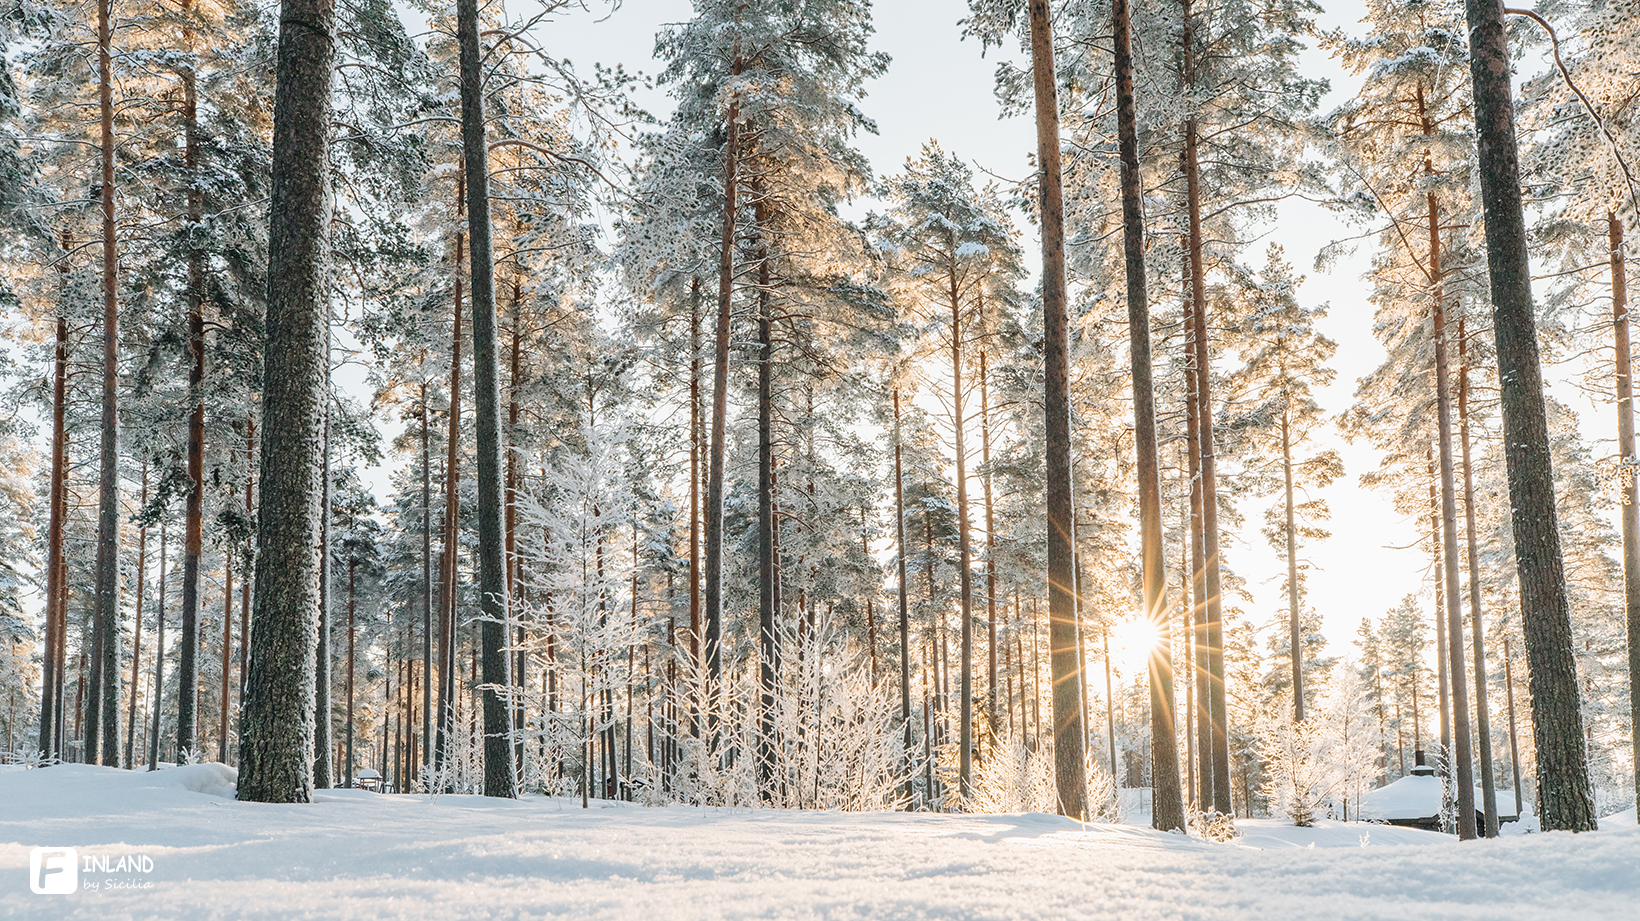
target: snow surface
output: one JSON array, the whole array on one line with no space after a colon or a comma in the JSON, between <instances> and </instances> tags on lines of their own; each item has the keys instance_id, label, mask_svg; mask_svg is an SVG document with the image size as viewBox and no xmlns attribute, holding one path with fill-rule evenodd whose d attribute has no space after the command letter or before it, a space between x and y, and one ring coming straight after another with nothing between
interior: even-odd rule
<instances>
[{"instance_id":1,"label":"snow surface","mask_svg":"<svg viewBox=\"0 0 1640 921\"><path fill-rule=\"evenodd\" d=\"M1358 919L1631 919L1640 897L1640 833L1633 827L1576 836L1560 833L1460 844L1448 836L1326 821L1311 830L1247 821L1240 844L1221 845L1126 825L1084 825L1047 815L968 816L659 808L532 797L510 802L467 796L394 796L352 790L322 791L309 806L240 803L229 798L232 770L207 763L148 774L75 764L7 774L0 778L0 918L585 918L600 919L887 918ZM82 873L81 882L134 877L153 888L80 891L68 896L34 895L27 884L30 849L38 845L77 847L81 856L149 857L151 873Z\"/></svg>"}]
</instances>

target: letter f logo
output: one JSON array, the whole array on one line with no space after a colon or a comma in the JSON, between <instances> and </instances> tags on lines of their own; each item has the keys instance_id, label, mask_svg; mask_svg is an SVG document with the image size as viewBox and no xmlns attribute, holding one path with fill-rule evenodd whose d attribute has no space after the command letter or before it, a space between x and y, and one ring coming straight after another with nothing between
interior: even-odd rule
<instances>
[{"instance_id":1,"label":"letter f logo","mask_svg":"<svg viewBox=\"0 0 1640 921\"><path fill-rule=\"evenodd\" d=\"M70 894L78 888L78 862L75 848L36 847L31 851L30 870L30 887L35 894Z\"/></svg>"}]
</instances>

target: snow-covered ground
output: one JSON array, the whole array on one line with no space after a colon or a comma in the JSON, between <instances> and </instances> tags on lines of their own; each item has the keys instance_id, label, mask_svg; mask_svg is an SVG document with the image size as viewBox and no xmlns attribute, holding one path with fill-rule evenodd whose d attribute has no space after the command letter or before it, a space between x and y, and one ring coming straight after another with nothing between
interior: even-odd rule
<instances>
[{"instance_id":1,"label":"snow-covered ground","mask_svg":"<svg viewBox=\"0 0 1640 921\"><path fill-rule=\"evenodd\" d=\"M1273 821L1246 823L1240 844L1220 845L1125 825L1086 825L1046 815L966 816L651 808L539 798L503 802L467 796L419 797L330 790L305 807L241 803L231 799L232 771L217 765L198 765L147 774L76 765L0 774L0 916L26 918L599 918L662 921L703 918L945 918L1298 919L1628 919L1640 903L1640 834L1632 825L1586 835L1546 834L1464 844L1433 833L1331 822L1296 830ZM30 858L36 846L77 848L80 888L71 895L33 894ZM87 858L110 867L86 873Z\"/></svg>"}]
</instances>

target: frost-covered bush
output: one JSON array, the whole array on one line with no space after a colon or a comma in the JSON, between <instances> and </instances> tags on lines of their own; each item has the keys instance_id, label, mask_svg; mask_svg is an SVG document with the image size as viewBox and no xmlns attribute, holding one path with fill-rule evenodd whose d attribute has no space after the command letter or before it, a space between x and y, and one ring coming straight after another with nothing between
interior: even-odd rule
<instances>
[{"instance_id":1,"label":"frost-covered bush","mask_svg":"<svg viewBox=\"0 0 1640 921\"><path fill-rule=\"evenodd\" d=\"M974 774L973 795L966 805L966 811L985 813L1009 813L1032 812L1055 814L1060 812L1051 740L1047 740L1034 751L1017 736L1009 735L985 747ZM1090 821L1120 822L1121 813L1114 781L1096 760L1086 759L1086 779Z\"/></svg>"}]
</instances>

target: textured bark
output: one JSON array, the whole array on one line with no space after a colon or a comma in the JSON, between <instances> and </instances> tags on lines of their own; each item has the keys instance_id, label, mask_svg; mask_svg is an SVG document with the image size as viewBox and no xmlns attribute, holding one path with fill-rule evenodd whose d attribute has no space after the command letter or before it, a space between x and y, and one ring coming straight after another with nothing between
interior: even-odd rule
<instances>
[{"instance_id":1,"label":"textured bark","mask_svg":"<svg viewBox=\"0 0 1640 921\"><path fill-rule=\"evenodd\" d=\"M1185 306L1187 319L1185 340L1187 465L1190 477L1189 502L1191 557L1191 602L1193 629L1195 694L1197 712L1198 809L1205 812L1214 811L1214 782L1215 770L1208 645L1208 604L1206 596L1206 565L1202 499L1203 495L1202 455L1200 433L1200 406L1196 375L1192 371L1195 359L1195 324L1189 321L1193 309L1188 299ZM1187 246L1182 272L1188 277L1191 269L1190 253Z\"/></svg>"},{"instance_id":2,"label":"textured bark","mask_svg":"<svg viewBox=\"0 0 1640 921\"><path fill-rule=\"evenodd\" d=\"M185 501L185 521L180 662L178 676L178 752L197 749L197 692L198 616L200 609L204 434L203 382L204 378L204 259L197 247L190 245L188 257L187 307L189 370L189 414L187 430L187 472L189 492ZM196 75L190 66L182 70L185 167L189 177L187 204L190 225L197 227L202 218L202 196L195 179L198 167L198 133ZM194 52L192 30L183 30L184 52L190 55ZM185 12L191 8L191 1L184 5Z\"/></svg>"},{"instance_id":3,"label":"textured bark","mask_svg":"<svg viewBox=\"0 0 1640 921\"><path fill-rule=\"evenodd\" d=\"M1450 659L1447 653L1449 630L1445 615L1445 576L1436 579L1434 625L1436 648L1441 770L1445 773L1449 768L1452 746L1449 669ZM1432 566L1443 572L1440 512L1433 448L1425 448L1428 471Z\"/></svg>"},{"instance_id":4,"label":"textured bark","mask_svg":"<svg viewBox=\"0 0 1640 921\"><path fill-rule=\"evenodd\" d=\"M111 46L111 0L100 0L98 8L99 60L99 94L101 117L102 278L103 292L101 413L99 455L99 489L94 611L95 650L89 681L88 705L91 709L85 737L86 762L115 766L119 758L118 733L120 692L119 569L120 537L119 490L118 352L119 320L117 293L118 260L115 221L114 151Z\"/></svg>"},{"instance_id":5,"label":"textured bark","mask_svg":"<svg viewBox=\"0 0 1640 921\"><path fill-rule=\"evenodd\" d=\"M318 608L321 470L319 466L329 337L326 287L331 202L327 171L334 26L333 0L283 0L278 50L263 395L264 411L250 674L243 710L238 798L269 802L307 802L310 798Z\"/></svg>"},{"instance_id":6,"label":"textured bark","mask_svg":"<svg viewBox=\"0 0 1640 921\"><path fill-rule=\"evenodd\" d=\"M776 545L777 520L773 444L773 350L767 216L761 202L761 191L754 183L753 191L760 199L756 209L758 242L757 341L758 530L759 700L757 751L758 787L767 801L773 797L775 741L775 699L779 650L776 628L779 572Z\"/></svg>"},{"instance_id":7,"label":"textured bark","mask_svg":"<svg viewBox=\"0 0 1640 921\"><path fill-rule=\"evenodd\" d=\"M515 797L517 788L512 751L512 711L503 693L509 682L509 669L505 649L510 622L503 521L498 338L494 289L488 180L488 151L485 132L477 0L458 0L457 11L461 69L462 128L472 252L471 264L479 533L479 564L485 767L484 794L495 797Z\"/></svg>"},{"instance_id":8,"label":"textured bark","mask_svg":"<svg viewBox=\"0 0 1640 921\"><path fill-rule=\"evenodd\" d=\"M242 708L247 683L251 601L251 567L247 566L242 570L241 590L239 665L240 676L239 685L239 701ZM245 455L246 459L244 509L247 521L252 520L254 513L254 481L255 415L247 415Z\"/></svg>"},{"instance_id":9,"label":"textured bark","mask_svg":"<svg viewBox=\"0 0 1640 921\"><path fill-rule=\"evenodd\" d=\"M705 514L705 575L704 641L708 677L715 682L722 670L722 569L724 478L729 344L738 189L740 113L739 98L731 96L726 123L723 227L720 248L719 284L715 330L713 396L709 449L707 498ZM731 73L738 78L742 69L737 43Z\"/></svg>"},{"instance_id":10,"label":"textured bark","mask_svg":"<svg viewBox=\"0 0 1640 921\"><path fill-rule=\"evenodd\" d=\"M1473 758L1469 730L1469 710L1462 637L1462 620L1457 555L1455 477L1452 443L1452 419L1440 239L1439 205L1435 193L1426 195L1427 226L1429 239L1429 277L1432 289L1431 315L1435 365L1435 381L1440 471L1440 532L1447 640L1452 701L1457 833L1466 841L1477 837L1474 815ZM1418 87L1418 104L1426 136L1432 134L1432 126L1425 112L1423 89ZM1425 175L1433 175L1433 164L1426 150Z\"/></svg>"},{"instance_id":11,"label":"textured bark","mask_svg":"<svg viewBox=\"0 0 1640 921\"><path fill-rule=\"evenodd\" d=\"M1633 460L1635 451L1631 365L1632 360L1628 318L1623 225L1614 213L1608 212L1607 217L1616 364L1615 383L1618 420L1618 456L1621 492L1621 522L1625 604L1630 685L1631 723L1631 739L1636 797L1640 802L1640 507L1637 503Z\"/></svg>"},{"instance_id":12,"label":"textured bark","mask_svg":"<svg viewBox=\"0 0 1640 921\"><path fill-rule=\"evenodd\" d=\"M1190 324L1194 348L1194 392L1198 415L1199 467L1203 544L1203 591L1206 619L1207 703L1211 724L1212 800L1214 810L1227 815L1232 813L1229 766L1223 642L1222 592L1217 515L1216 454L1212 402L1199 161L1198 157L1199 129L1193 114L1185 120L1184 167L1186 181L1187 237L1191 298ZM1183 10L1184 35L1182 45L1185 88L1195 90L1195 44L1192 7Z\"/></svg>"},{"instance_id":13,"label":"textured bark","mask_svg":"<svg viewBox=\"0 0 1640 921\"><path fill-rule=\"evenodd\" d=\"M331 664L331 512L330 391L328 341L327 337L325 396L320 502L318 635L314 689L314 744L313 782L316 789L332 788L331 740L332 736Z\"/></svg>"},{"instance_id":14,"label":"textured bark","mask_svg":"<svg viewBox=\"0 0 1640 921\"><path fill-rule=\"evenodd\" d=\"M689 638L691 662L698 666L701 625L701 572L700 541L702 425L701 381L701 293L700 278L696 276L691 279L690 302L690 446L689 597L690 633Z\"/></svg>"},{"instance_id":15,"label":"textured bark","mask_svg":"<svg viewBox=\"0 0 1640 921\"><path fill-rule=\"evenodd\" d=\"M894 387L893 392L896 531L896 566L898 579L897 592L899 619L901 713L904 756L906 760L906 779L904 793L908 810L912 807L911 759L913 755L910 689L909 607L906 557L907 552L903 487L902 444L899 387Z\"/></svg>"},{"instance_id":16,"label":"textured bark","mask_svg":"<svg viewBox=\"0 0 1640 921\"><path fill-rule=\"evenodd\" d=\"M1520 765L1514 699L1512 673L1512 660L1510 655L1509 638L1505 635L1503 656L1504 660L1507 712L1509 724L1509 739L1510 745L1512 778L1514 790L1515 813L1517 817L1523 813L1523 792L1520 773Z\"/></svg>"},{"instance_id":17,"label":"textured bark","mask_svg":"<svg viewBox=\"0 0 1640 921\"><path fill-rule=\"evenodd\" d=\"M1129 0L1113 0L1112 10L1126 282L1135 427L1135 446L1140 521L1144 612L1159 636L1149 655L1153 807L1153 828L1184 831L1185 823L1178 767L1170 616L1167 612L1166 577L1162 531L1158 455L1155 419L1147 280L1144 256L1144 222L1138 150Z\"/></svg>"},{"instance_id":18,"label":"textured bark","mask_svg":"<svg viewBox=\"0 0 1640 921\"><path fill-rule=\"evenodd\" d=\"M348 562L347 676L346 685L346 722L345 733L346 753L342 768L343 786L349 788L354 786L353 768L354 762L356 647L356 612L355 608L356 594L356 559L350 555Z\"/></svg>"},{"instance_id":19,"label":"textured bark","mask_svg":"<svg viewBox=\"0 0 1640 921\"><path fill-rule=\"evenodd\" d=\"M66 642L66 596L65 565L63 560L67 457L66 407L68 326L66 316L59 314L56 323L53 371L53 425L47 542L47 586L45 643L42 667L42 685L39 748L44 759L61 756L62 691ZM70 241L65 233L65 251Z\"/></svg>"},{"instance_id":20,"label":"textured bark","mask_svg":"<svg viewBox=\"0 0 1640 921\"><path fill-rule=\"evenodd\" d=\"M1280 427L1284 484L1284 539L1287 568L1289 617L1289 655L1294 704L1294 722L1302 723L1305 718L1302 645L1296 543L1296 533L1293 468L1291 445L1291 424L1288 395L1284 393ZM1285 382L1285 367L1282 375Z\"/></svg>"},{"instance_id":21,"label":"textured bark","mask_svg":"<svg viewBox=\"0 0 1640 921\"><path fill-rule=\"evenodd\" d=\"M1481 186L1501 396L1505 450L1510 486L1511 508L1537 747L1539 812L1545 830L1594 830L1595 824L1553 484L1553 474L1531 290L1531 281L1510 84L1510 65L1501 0L1466 0L1471 55L1470 59L1478 148L1477 174Z\"/></svg>"},{"instance_id":22,"label":"textured bark","mask_svg":"<svg viewBox=\"0 0 1640 921\"><path fill-rule=\"evenodd\" d=\"M991 444L987 372L988 368L986 349L980 348L981 435L982 439L982 482L986 529L986 591L987 611L988 673L986 711L991 732L995 734L1000 722L997 706L998 674L998 633L996 603L995 529L993 486L991 472ZM1011 718L1011 690L1009 690L1009 710Z\"/></svg>"},{"instance_id":23,"label":"textured bark","mask_svg":"<svg viewBox=\"0 0 1640 921\"><path fill-rule=\"evenodd\" d=\"M231 673L231 644L233 619L233 559L231 550L224 553L224 597L219 689L220 693L217 761L228 764L230 695L229 684Z\"/></svg>"},{"instance_id":24,"label":"textured bark","mask_svg":"<svg viewBox=\"0 0 1640 921\"><path fill-rule=\"evenodd\" d=\"M422 675L423 705L423 762L424 768L430 766L432 749L428 742L432 737L432 679L433 672L432 647L433 624L432 616L431 496L429 408L427 401L427 384L424 376L420 386L419 402L421 451L422 611L423 667Z\"/></svg>"},{"instance_id":25,"label":"textured bark","mask_svg":"<svg viewBox=\"0 0 1640 921\"><path fill-rule=\"evenodd\" d=\"M1044 331L1045 467L1050 658L1052 671L1055 775L1059 811L1077 819L1087 815L1083 722L1081 714L1082 678L1078 660L1073 579L1071 452L1068 365L1068 333L1063 202L1058 109L1050 15L1047 0L1029 0L1029 10L1038 154L1040 209L1042 223Z\"/></svg>"},{"instance_id":26,"label":"textured bark","mask_svg":"<svg viewBox=\"0 0 1640 921\"><path fill-rule=\"evenodd\" d=\"M519 396L522 384L521 329L523 298L522 279L514 264L515 271L511 285L508 411L505 448L506 463L505 478L505 553L507 594L509 599L519 598L517 583L520 570L520 561L516 551L517 492L521 484L521 475L518 470L518 450L520 405ZM516 694L513 710L513 726L521 730L528 726L523 692L527 687L527 648L525 626L521 622L514 627L516 645L509 682ZM525 745L524 737L520 733L513 743L516 776L521 777L524 769ZM522 226L515 223L515 230L522 234Z\"/></svg>"},{"instance_id":27,"label":"textured bark","mask_svg":"<svg viewBox=\"0 0 1640 921\"><path fill-rule=\"evenodd\" d=\"M466 258L466 236L462 221L466 214L465 167L457 179L457 229L455 239L455 265L452 350L450 370L450 407L447 420L447 437L444 484L445 509L442 533L438 667L439 687L434 764L437 769L444 764L451 712L455 701L456 619L456 564L460 514L459 503L459 464L462 315L465 281L463 268Z\"/></svg>"},{"instance_id":28,"label":"textured bark","mask_svg":"<svg viewBox=\"0 0 1640 921\"><path fill-rule=\"evenodd\" d=\"M948 290L951 314L950 358L952 370L952 392L958 536L960 624L961 651L959 705L959 788L961 797L966 801L972 794L973 724L972 663L973 656L971 547L969 527L962 369L963 364L961 299L956 261L956 243L954 237L949 240L948 265Z\"/></svg>"},{"instance_id":29,"label":"textured bark","mask_svg":"<svg viewBox=\"0 0 1640 921\"><path fill-rule=\"evenodd\" d=\"M142 630L144 599L146 587L146 525L139 528L135 614L133 635L131 675L128 702L125 749L122 764L125 769L132 770L136 754L135 747L136 707L139 683L142 646ZM146 507L148 494L148 464L143 462L141 478L140 507Z\"/></svg>"},{"instance_id":30,"label":"textured bark","mask_svg":"<svg viewBox=\"0 0 1640 921\"><path fill-rule=\"evenodd\" d=\"M1470 612L1474 665L1476 732L1482 786L1483 834L1489 838L1497 838L1499 830L1492 753L1484 627L1479 566L1479 549L1475 509L1468 403L1469 390L1467 345L1464 322L1460 319L1458 327L1459 367L1457 400L1464 479L1463 483L1467 548Z\"/></svg>"},{"instance_id":31,"label":"textured bark","mask_svg":"<svg viewBox=\"0 0 1640 921\"><path fill-rule=\"evenodd\" d=\"M161 518L159 578L157 605L157 619L153 691L153 708L152 729L148 746L148 767L150 771L157 770L160 752L160 743L162 727L162 703L164 679L166 578L168 563L168 532L165 520Z\"/></svg>"}]
</instances>

